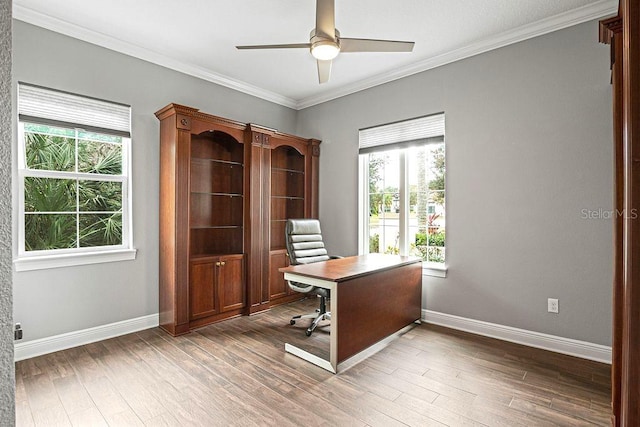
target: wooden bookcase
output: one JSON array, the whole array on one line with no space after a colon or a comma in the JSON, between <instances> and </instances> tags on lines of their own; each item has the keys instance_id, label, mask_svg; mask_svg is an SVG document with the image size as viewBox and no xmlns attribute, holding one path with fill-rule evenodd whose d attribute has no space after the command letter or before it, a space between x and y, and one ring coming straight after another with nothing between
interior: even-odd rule
<instances>
[{"instance_id":1,"label":"wooden bookcase","mask_svg":"<svg viewBox=\"0 0 640 427\"><path fill-rule=\"evenodd\" d=\"M183 334L194 328L231 317L265 310L273 305L301 297L290 292L277 268L288 264L284 242L284 226L287 218L317 217L319 141L283 134L267 128L241 123L202 113L197 109L174 104L170 104L156 113L160 123L160 326L172 335Z\"/></svg>"},{"instance_id":2,"label":"wooden bookcase","mask_svg":"<svg viewBox=\"0 0 640 427\"><path fill-rule=\"evenodd\" d=\"M249 269L250 278L248 283L249 303L247 312L251 314L265 310L275 305L301 298L301 295L290 292L282 274L277 269L288 265L284 237L285 221L290 218L318 218L318 195L319 141L314 139L306 139L249 124L246 141L251 144L251 210L250 214L252 227L250 231L253 235Z\"/></svg>"},{"instance_id":3,"label":"wooden bookcase","mask_svg":"<svg viewBox=\"0 0 640 427\"><path fill-rule=\"evenodd\" d=\"M246 305L245 252L246 229L245 212L248 206L245 199L247 174L245 167L248 158L244 142L244 130L246 125L204 114L192 108L171 104L155 114L161 121L160 135L160 326L172 335L179 335L197 327L244 313Z\"/></svg>"},{"instance_id":4,"label":"wooden bookcase","mask_svg":"<svg viewBox=\"0 0 640 427\"><path fill-rule=\"evenodd\" d=\"M190 328L228 317L227 313L236 316L245 305L243 254L244 238L244 145L226 133L219 131L208 131L197 135L191 135L190 177L190 217L189 222L190 232L189 241L190 263L189 292L189 308Z\"/></svg>"},{"instance_id":5,"label":"wooden bookcase","mask_svg":"<svg viewBox=\"0 0 640 427\"><path fill-rule=\"evenodd\" d=\"M278 269L289 265L285 244L285 226L287 219L296 218L317 218L317 163L319 151L319 141L311 140L305 140L289 135L279 135L272 138L269 147L270 210L269 214L269 294L270 306L287 302L300 298L300 294L291 290Z\"/></svg>"},{"instance_id":6,"label":"wooden bookcase","mask_svg":"<svg viewBox=\"0 0 640 427\"><path fill-rule=\"evenodd\" d=\"M288 261L285 243L285 225L288 218L305 218L305 189L304 182L305 168L304 155L298 152L295 148L284 145L271 150L271 184L270 241L270 259L271 267L269 285L271 304L277 303L279 299L287 296L292 293L277 268L288 266Z\"/></svg>"}]
</instances>

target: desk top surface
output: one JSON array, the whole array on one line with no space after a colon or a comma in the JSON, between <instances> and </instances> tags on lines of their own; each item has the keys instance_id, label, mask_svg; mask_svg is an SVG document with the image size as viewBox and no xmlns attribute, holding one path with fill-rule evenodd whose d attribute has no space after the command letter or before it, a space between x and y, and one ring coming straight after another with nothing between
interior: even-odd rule
<instances>
[{"instance_id":1,"label":"desk top surface","mask_svg":"<svg viewBox=\"0 0 640 427\"><path fill-rule=\"evenodd\" d=\"M381 271L416 263L421 263L421 259L416 257L393 255L379 254L378 253L347 257L303 265L298 265L281 268L278 270L283 273L290 273L325 280L340 282Z\"/></svg>"}]
</instances>

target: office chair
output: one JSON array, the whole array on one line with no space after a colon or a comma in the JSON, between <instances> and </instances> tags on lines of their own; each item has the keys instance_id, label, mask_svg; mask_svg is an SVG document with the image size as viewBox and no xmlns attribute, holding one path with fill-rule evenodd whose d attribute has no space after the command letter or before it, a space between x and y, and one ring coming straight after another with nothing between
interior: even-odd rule
<instances>
[{"instance_id":1,"label":"office chair","mask_svg":"<svg viewBox=\"0 0 640 427\"><path fill-rule=\"evenodd\" d=\"M342 257L328 255L323 243L319 221L316 219L288 219L285 227L286 247L290 261L290 265L308 264ZM289 287L295 291L309 295L316 295L320 296L320 306L315 313L302 315L293 316L290 322L291 326L295 324L296 320L307 318L315 319L306 331L306 335L310 336L321 320L331 320L331 314L326 309L326 303L329 296L329 290L311 285L288 281Z\"/></svg>"}]
</instances>

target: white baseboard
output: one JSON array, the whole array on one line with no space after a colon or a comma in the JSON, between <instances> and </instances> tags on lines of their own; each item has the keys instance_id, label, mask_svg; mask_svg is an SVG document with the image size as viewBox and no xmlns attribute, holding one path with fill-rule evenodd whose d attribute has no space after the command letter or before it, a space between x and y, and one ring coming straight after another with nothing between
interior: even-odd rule
<instances>
[{"instance_id":1,"label":"white baseboard","mask_svg":"<svg viewBox=\"0 0 640 427\"><path fill-rule=\"evenodd\" d=\"M611 364L612 356L612 348L607 346L556 336L511 327L452 315L423 309L422 314L423 320L429 323L467 332L533 347L595 361Z\"/></svg>"},{"instance_id":2,"label":"white baseboard","mask_svg":"<svg viewBox=\"0 0 640 427\"><path fill-rule=\"evenodd\" d=\"M14 360L18 361L78 346L123 335L134 332L155 327L159 325L159 314L153 314L86 329L25 342L19 342L14 344Z\"/></svg>"},{"instance_id":3,"label":"white baseboard","mask_svg":"<svg viewBox=\"0 0 640 427\"><path fill-rule=\"evenodd\" d=\"M612 359L612 348L607 346L556 336L511 327L423 309L422 318L425 322L467 332L564 354L610 364ZM115 337L158 326L159 322L159 314L154 314L82 330L15 344L14 351L14 360L18 361L90 343Z\"/></svg>"}]
</instances>

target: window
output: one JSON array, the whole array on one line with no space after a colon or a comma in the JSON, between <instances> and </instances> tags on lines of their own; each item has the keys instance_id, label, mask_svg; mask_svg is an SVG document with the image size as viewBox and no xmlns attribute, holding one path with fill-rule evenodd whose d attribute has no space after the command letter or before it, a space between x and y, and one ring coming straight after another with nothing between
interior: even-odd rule
<instances>
[{"instance_id":1,"label":"window","mask_svg":"<svg viewBox=\"0 0 640 427\"><path fill-rule=\"evenodd\" d=\"M446 231L445 199L445 165L444 114L439 114L361 130L359 134L360 144L360 253L383 253L418 256L422 258L427 272L443 277L446 255L445 241Z\"/></svg>"},{"instance_id":2,"label":"window","mask_svg":"<svg viewBox=\"0 0 640 427\"><path fill-rule=\"evenodd\" d=\"M130 107L122 105L20 83L18 87L19 126L18 131L18 257L15 269L21 270L127 259L131 259L136 255L131 246L129 161L130 147Z\"/></svg>"}]
</instances>

